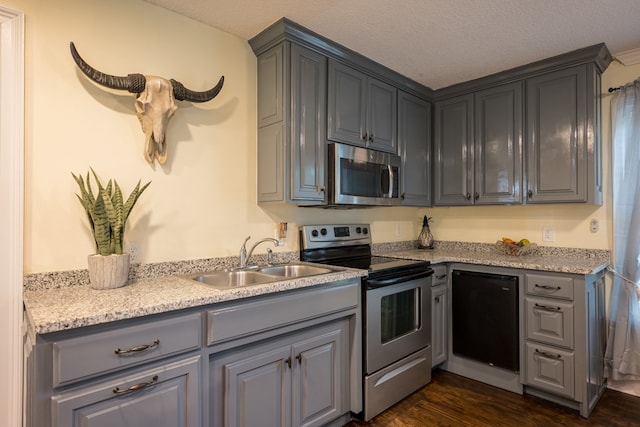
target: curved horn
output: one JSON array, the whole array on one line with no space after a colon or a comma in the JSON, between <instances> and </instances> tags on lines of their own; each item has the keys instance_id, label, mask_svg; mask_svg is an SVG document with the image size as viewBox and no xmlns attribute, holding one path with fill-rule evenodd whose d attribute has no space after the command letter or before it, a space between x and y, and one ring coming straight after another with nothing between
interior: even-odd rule
<instances>
[{"instance_id":1,"label":"curved horn","mask_svg":"<svg viewBox=\"0 0 640 427\"><path fill-rule=\"evenodd\" d=\"M182 101L184 100L194 102L206 102L214 98L220 91L224 83L224 76L222 76L216 86L206 91L198 92L190 90L185 88L183 84L173 79L169 79L173 87L174 97L178 100Z\"/></svg>"},{"instance_id":2,"label":"curved horn","mask_svg":"<svg viewBox=\"0 0 640 427\"><path fill-rule=\"evenodd\" d=\"M99 84L112 89L127 90L132 93L139 93L143 91L146 84L146 78L141 74L130 74L126 77L109 75L101 72L93 68L82 59L77 51L73 42L70 42L70 48L72 57L82 72L90 79Z\"/></svg>"}]
</instances>

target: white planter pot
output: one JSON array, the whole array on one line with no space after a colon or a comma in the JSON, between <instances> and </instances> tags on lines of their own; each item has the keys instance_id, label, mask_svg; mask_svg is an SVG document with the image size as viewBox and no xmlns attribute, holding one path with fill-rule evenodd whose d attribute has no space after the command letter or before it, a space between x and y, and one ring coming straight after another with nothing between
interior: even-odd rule
<instances>
[{"instance_id":1,"label":"white planter pot","mask_svg":"<svg viewBox=\"0 0 640 427\"><path fill-rule=\"evenodd\" d=\"M90 286L95 289L112 289L121 287L127 284L129 271L130 259L130 255L126 253L124 254L115 254L104 256L94 254L88 256L88 266L90 281Z\"/></svg>"}]
</instances>

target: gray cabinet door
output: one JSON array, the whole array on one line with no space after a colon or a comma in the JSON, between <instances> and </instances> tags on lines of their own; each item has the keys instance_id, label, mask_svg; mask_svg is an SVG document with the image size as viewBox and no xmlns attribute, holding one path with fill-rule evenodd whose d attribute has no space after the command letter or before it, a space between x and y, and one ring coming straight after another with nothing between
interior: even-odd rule
<instances>
[{"instance_id":1,"label":"gray cabinet door","mask_svg":"<svg viewBox=\"0 0 640 427\"><path fill-rule=\"evenodd\" d=\"M503 85L480 91L475 93L475 118L474 159L475 163L474 198L476 204L518 204L522 202L522 125L522 83L518 82L513 84Z\"/></svg>"},{"instance_id":2,"label":"gray cabinet door","mask_svg":"<svg viewBox=\"0 0 640 427\"><path fill-rule=\"evenodd\" d=\"M396 88L335 61L329 60L327 134L328 140L390 152L397 153L397 92Z\"/></svg>"},{"instance_id":3,"label":"gray cabinet door","mask_svg":"<svg viewBox=\"0 0 640 427\"><path fill-rule=\"evenodd\" d=\"M434 205L473 205L473 136L473 93L435 103L434 169Z\"/></svg>"},{"instance_id":4,"label":"gray cabinet door","mask_svg":"<svg viewBox=\"0 0 640 427\"><path fill-rule=\"evenodd\" d=\"M291 152L292 186L292 192L291 199L296 200L310 200L323 201L325 197L326 130L326 98L327 76L327 58L303 47L291 45L291 82L292 104L291 112L292 130Z\"/></svg>"},{"instance_id":5,"label":"gray cabinet door","mask_svg":"<svg viewBox=\"0 0 640 427\"><path fill-rule=\"evenodd\" d=\"M365 75L349 67L335 61L329 60L328 94L328 139L338 142L342 142L365 147L368 140L366 133L366 102L367 80Z\"/></svg>"},{"instance_id":6,"label":"gray cabinet door","mask_svg":"<svg viewBox=\"0 0 640 427\"><path fill-rule=\"evenodd\" d=\"M224 382L224 405L222 425L226 427L236 427L291 426L291 371L290 366L292 362L290 355L291 351L289 345L277 348L263 351L259 350L246 357L240 357L237 361L226 364L223 370Z\"/></svg>"},{"instance_id":7,"label":"gray cabinet door","mask_svg":"<svg viewBox=\"0 0 640 427\"><path fill-rule=\"evenodd\" d=\"M293 353L296 366L293 372L293 426L321 426L336 418L348 410L348 405L345 399L348 395L348 375L344 374L348 361L346 349L346 342L348 325L345 320L329 328L312 333L313 337L298 342L293 345Z\"/></svg>"},{"instance_id":8,"label":"gray cabinet door","mask_svg":"<svg viewBox=\"0 0 640 427\"><path fill-rule=\"evenodd\" d=\"M587 132L588 128L587 117L587 86L586 65L583 65L546 74L526 80L527 116L527 203L580 202L587 202L587 163L588 155Z\"/></svg>"},{"instance_id":9,"label":"gray cabinet door","mask_svg":"<svg viewBox=\"0 0 640 427\"><path fill-rule=\"evenodd\" d=\"M448 316L448 301L447 284L436 286L432 288L432 323L431 332L432 354L432 368L446 361L448 348L447 343L448 324L447 320Z\"/></svg>"},{"instance_id":10,"label":"gray cabinet door","mask_svg":"<svg viewBox=\"0 0 640 427\"><path fill-rule=\"evenodd\" d=\"M125 426L184 427L200 427L200 356L195 356L181 361L164 365L157 368L122 376L114 379L55 395L51 398L52 422L53 427L102 427Z\"/></svg>"},{"instance_id":11,"label":"gray cabinet door","mask_svg":"<svg viewBox=\"0 0 640 427\"><path fill-rule=\"evenodd\" d=\"M397 92L396 88L373 78L368 78L367 128L368 134L369 148L395 153L398 153L397 140Z\"/></svg>"},{"instance_id":12,"label":"gray cabinet door","mask_svg":"<svg viewBox=\"0 0 640 427\"><path fill-rule=\"evenodd\" d=\"M431 103L404 92L398 91L398 147L402 162L401 169L401 190L402 204L406 206L431 206Z\"/></svg>"}]
</instances>

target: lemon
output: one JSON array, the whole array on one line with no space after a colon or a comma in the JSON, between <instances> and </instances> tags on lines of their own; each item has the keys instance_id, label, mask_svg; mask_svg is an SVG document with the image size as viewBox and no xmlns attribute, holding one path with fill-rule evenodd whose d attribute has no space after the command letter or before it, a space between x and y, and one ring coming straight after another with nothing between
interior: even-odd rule
<instances>
[{"instance_id":1,"label":"lemon","mask_svg":"<svg viewBox=\"0 0 640 427\"><path fill-rule=\"evenodd\" d=\"M522 239L516 244L521 247L526 246L530 244L530 241L527 239Z\"/></svg>"}]
</instances>

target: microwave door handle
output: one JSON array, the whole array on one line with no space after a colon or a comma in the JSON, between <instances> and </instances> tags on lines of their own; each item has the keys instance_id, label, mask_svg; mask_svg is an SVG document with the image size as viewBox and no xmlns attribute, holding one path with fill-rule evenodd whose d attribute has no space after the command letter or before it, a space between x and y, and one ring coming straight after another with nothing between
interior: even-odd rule
<instances>
[{"instance_id":1,"label":"microwave door handle","mask_svg":"<svg viewBox=\"0 0 640 427\"><path fill-rule=\"evenodd\" d=\"M387 195L389 199L393 197L394 181L395 177L394 175L392 166L389 164L387 165L389 176L389 191Z\"/></svg>"}]
</instances>

